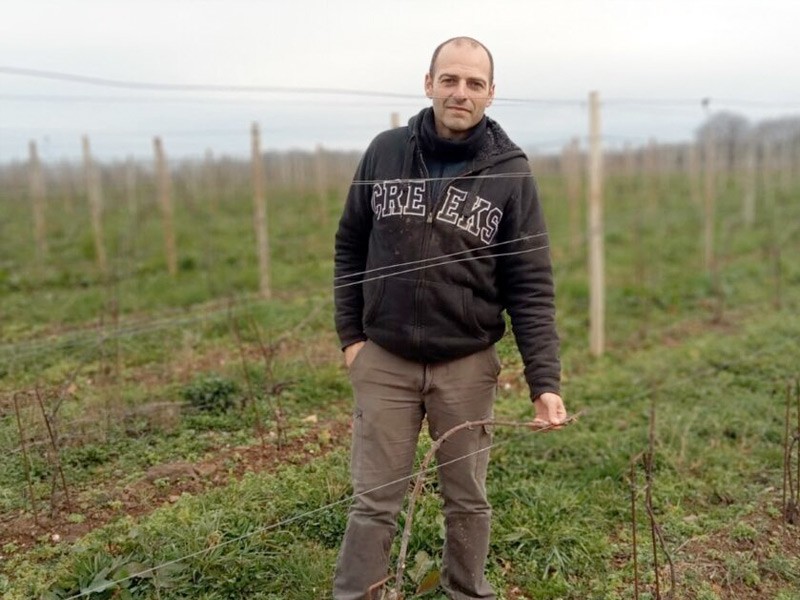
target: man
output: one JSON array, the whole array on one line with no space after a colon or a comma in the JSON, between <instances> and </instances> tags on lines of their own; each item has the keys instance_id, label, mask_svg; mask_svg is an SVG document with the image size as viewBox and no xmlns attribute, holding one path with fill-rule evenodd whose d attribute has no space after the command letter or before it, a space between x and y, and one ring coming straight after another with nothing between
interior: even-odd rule
<instances>
[{"instance_id":1,"label":"man","mask_svg":"<svg viewBox=\"0 0 800 600\"><path fill-rule=\"evenodd\" d=\"M552 277L545 226L526 156L484 112L494 99L493 60L487 48L473 38L459 37L444 42L434 52L424 88L433 105L411 119L408 126L384 132L373 141L360 163L336 234L336 324L355 395L351 469L355 495L335 574L334 599L361 600L370 586L386 577L391 544L413 464L418 435L425 416L433 440L462 422L491 418L500 365L494 346L504 333L503 309L509 314L535 408L535 426L556 425L567 418L559 393L560 367L555 327ZM450 599L496 598L483 573L489 545L490 513L485 483L491 437L488 427L461 430L445 441L437 453L446 530L440 583Z\"/></svg>"}]
</instances>

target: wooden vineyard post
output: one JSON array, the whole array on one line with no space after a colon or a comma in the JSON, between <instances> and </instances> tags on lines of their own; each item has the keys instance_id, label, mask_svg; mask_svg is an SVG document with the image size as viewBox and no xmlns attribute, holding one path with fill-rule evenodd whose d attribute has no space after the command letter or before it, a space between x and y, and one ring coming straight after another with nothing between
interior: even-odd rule
<instances>
[{"instance_id":1,"label":"wooden vineyard post","mask_svg":"<svg viewBox=\"0 0 800 600\"><path fill-rule=\"evenodd\" d=\"M63 207L64 214L71 217L74 213L73 196L77 194L77 187L72 167L68 162L62 161L58 169L58 178L60 182L59 188L60 188L61 203Z\"/></svg>"},{"instance_id":2,"label":"wooden vineyard post","mask_svg":"<svg viewBox=\"0 0 800 600\"><path fill-rule=\"evenodd\" d=\"M780 217L776 179L777 175L775 171L775 145L765 140L762 147L762 171L761 176L763 183L764 207L768 219L769 235L768 245L773 272L774 284L774 290L773 305L777 311L782 308L782 271L781 246L777 234Z\"/></svg>"},{"instance_id":3,"label":"wooden vineyard post","mask_svg":"<svg viewBox=\"0 0 800 600\"><path fill-rule=\"evenodd\" d=\"M285 188L289 186L292 179L292 167L290 157L290 155L286 153L282 153L276 157L279 181L281 186Z\"/></svg>"},{"instance_id":4,"label":"wooden vineyard post","mask_svg":"<svg viewBox=\"0 0 800 600\"><path fill-rule=\"evenodd\" d=\"M42 169L37 150L36 142L32 140L29 144L29 181L34 223L34 229L37 257L40 262L44 261L47 251L45 208L46 189Z\"/></svg>"},{"instance_id":5,"label":"wooden vineyard post","mask_svg":"<svg viewBox=\"0 0 800 600\"><path fill-rule=\"evenodd\" d=\"M658 197L660 182L659 166L660 160L658 142L652 137L648 143L645 153L645 182L647 193L646 195L648 226L653 219L656 212L656 206L658 202Z\"/></svg>"},{"instance_id":6,"label":"wooden vineyard post","mask_svg":"<svg viewBox=\"0 0 800 600\"><path fill-rule=\"evenodd\" d=\"M216 167L212 149L207 149L204 156L203 175L203 184L205 188L205 193L208 198L208 213L213 216L216 213L218 204L218 191Z\"/></svg>"},{"instance_id":7,"label":"wooden vineyard post","mask_svg":"<svg viewBox=\"0 0 800 600\"><path fill-rule=\"evenodd\" d=\"M788 194L791 186L791 157L792 151L791 142L788 138L778 144L778 165L779 171L778 180L780 183L780 188L784 194Z\"/></svg>"},{"instance_id":8,"label":"wooden vineyard post","mask_svg":"<svg viewBox=\"0 0 800 600\"><path fill-rule=\"evenodd\" d=\"M590 119L589 144L589 166L588 180L589 184L588 203L589 276L590 310L589 321L590 327L590 353L595 356L601 356L604 352L604 316L605 308L604 285L604 250L602 149L599 93L593 90L589 96Z\"/></svg>"},{"instance_id":9,"label":"wooden vineyard post","mask_svg":"<svg viewBox=\"0 0 800 600\"><path fill-rule=\"evenodd\" d=\"M271 299L270 264L270 260L267 215L267 206L264 188L264 171L260 145L260 135L258 123L253 123L251 130L251 167L253 191L254 213L254 221L259 271L260 293L264 299Z\"/></svg>"},{"instance_id":10,"label":"wooden vineyard post","mask_svg":"<svg viewBox=\"0 0 800 600\"><path fill-rule=\"evenodd\" d=\"M325 154L322 145L318 144L316 148L315 157L315 169L318 199L319 201L320 221L323 226L327 226L328 220L327 216L328 196L328 190L327 171L325 161Z\"/></svg>"},{"instance_id":11,"label":"wooden vineyard post","mask_svg":"<svg viewBox=\"0 0 800 600\"><path fill-rule=\"evenodd\" d=\"M797 184L800 177L800 134L796 134L793 138L791 149L790 181L792 185Z\"/></svg>"},{"instance_id":12,"label":"wooden vineyard post","mask_svg":"<svg viewBox=\"0 0 800 600\"><path fill-rule=\"evenodd\" d=\"M82 141L85 177L90 208L91 220L95 244L96 256L99 268L104 277L109 273L105 248L102 222L103 202L100 177L91 154L90 142L88 136L83 136Z\"/></svg>"},{"instance_id":13,"label":"wooden vineyard post","mask_svg":"<svg viewBox=\"0 0 800 600\"><path fill-rule=\"evenodd\" d=\"M125 167L125 193L128 212L130 217L136 217L138 213L137 188L137 179L136 166L133 157L129 156L126 160Z\"/></svg>"},{"instance_id":14,"label":"wooden vineyard post","mask_svg":"<svg viewBox=\"0 0 800 600\"><path fill-rule=\"evenodd\" d=\"M635 266L635 278L637 288L643 290L646 288L646 260L647 254L644 249L644 228L642 207L640 201L635 200L633 209L634 215L634 225L633 232L634 238ZM640 193L639 178L637 172L636 156L630 148L626 146L624 165L625 179L630 182L630 186L627 191L631 198L637 199ZM648 302L645 306L650 306Z\"/></svg>"},{"instance_id":15,"label":"wooden vineyard post","mask_svg":"<svg viewBox=\"0 0 800 600\"><path fill-rule=\"evenodd\" d=\"M746 156L745 160L744 177L743 201L742 212L743 223L750 229L755 223L756 199L756 170L757 166L756 149L756 142L754 138L750 138L746 144L745 148Z\"/></svg>"},{"instance_id":16,"label":"wooden vineyard post","mask_svg":"<svg viewBox=\"0 0 800 600\"><path fill-rule=\"evenodd\" d=\"M400 116L399 112L392 112L390 118L390 124L391 128L396 128L400 127Z\"/></svg>"},{"instance_id":17,"label":"wooden vineyard post","mask_svg":"<svg viewBox=\"0 0 800 600\"><path fill-rule=\"evenodd\" d=\"M715 216L716 174L716 157L715 136L713 131L710 127L706 134L704 152L705 181L704 190L704 264L706 272L712 277L715 273L714 238Z\"/></svg>"},{"instance_id":18,"label":"wooden vineyard post","mask_svg":"<svg viewBox=\"0 0 800 600\"><path fill-rule=\"evenodd\" d=\"M170 174L168 169L160 136L153 139L155 158L158 196L163 220L165 249L168 272L174 278L177 274L177 254L174 227L174 215Z\"/></svg>"},{"instance_id":19,"label":"wooden vineyard post","mask_svg":"<svg viewBox=\"0 0 800 600\"><path fill-rule=\"evenodd\" d=\"M698 207L700 203L700 191L699 184L700 174L697 143L693 142L689 144L688 151L688 167L689 187L692 203Z\"/></svg>"}]
</instances>

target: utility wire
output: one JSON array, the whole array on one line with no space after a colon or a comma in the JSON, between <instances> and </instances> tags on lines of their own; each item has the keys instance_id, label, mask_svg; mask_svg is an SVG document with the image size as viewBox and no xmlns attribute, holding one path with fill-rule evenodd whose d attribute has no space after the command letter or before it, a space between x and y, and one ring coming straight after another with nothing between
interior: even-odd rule
<instances>
[{"instance_id":1,"label":"utility wire","mask_svg":"<svg viewBox=\"0 0 800 600\"><path fill-rule=\"evenodd\" d=\"M334 286L334 290L363 284L363 283L373 281L430 268L463 262L468 262L481 259L521 255L549 248L549 244L524 250L511 252L490 254L486 255L469 257L445 261L433 264L409 268L390 273L362 279L355 281L341 284Z\"/></svg>"},{"instance_id":2,"label":"utility wire","mask_svg":"<svg viewBox=\"0 0 800 600\"><path fill-rule=\"evenodd\" d=\"M252 93L347 96L422 100L427 97L421 92L415 94L343 88L299 86L279 86L206 83L200 84L174 84L105 78L58 71L44 70L11 66L0 66L0 74L12 75L90 85L108 88L147 91L194 92L231 93ZM586 102L566 99L501 98L493 100L517 103L532 103L542 105L582 105Z\"/></svg>"},{"instance_id":3,"label":"utility wire","mask_svg":"<svg viewBox=\"0 0 800 600\"><path fill-rule=\"evenodd\" d=\"M231 539L226 540L178 558L167 561L119 579L107 582L101 589L89 589L69 597L64 600L76 600L96 592L109 589L117 584L152 573L158 570L222 547L239 542L259 534L278 529L295 522L349 502L363 495L369 494L389 486L415 479L421 475L429 473L475 455L495 449L511 442L515 438L511 437L507 439L492 443L487 448L482 448L440 464L430 466L425 469L417 471L408 476L397 479L357 494L353 494L349 496L314 509L256 529ZM627 401L645 396L669 387L674 387L697 380L698 374L694 373L680 379L667 379L646 389L642 388L636 393L627 398ZM746 359L751 359L761 354L765 354L768 349L763 349L759 352L748 355ZM718 371L717 367L712 366L702 371L706 373L714 373ZM534 434L551 430L551 426L532 431ZM627 471L630 465L626 464L619 473L620 477ZM611 410L615 408L608 405L592 411L603 410ZM584 489L592 482L588 482L580 489Z\"/></svg>"},{"instance_id":4,"label":"utility wire","mask_svg":"<svg viewBox=\"0 0 800 600\"><path fill-rule=\"evenodd\" d=\"M418 265L407 269L353 282L337 285L334 289L357 285L365 282L433 267L444 266L452 263L526 253L544 249L547 245L513 253L483 255L451 260L446 259L467 253L475 252L542 236L547 234L540 233L499 243L476 247L469 250L386 266L376 268L335 278L335 280L364 275L389 269ZM231 312L228 306L177 318L168 318L122 327L115 327L113 334L106 334L115 338L130 337L167 328L194 323ZM6 344L0 347L0 355L13 355L15 359L24 358L40 353L42 349L49 347L54 342L46 339ZM259 304L266 304L267 300L258 300L245 305L236 307L237 310L244 310ZM94 338L97 330L89 330L84 334L89 344L98 343ZM70 344L76 344L78 340L73 339ZM325 301L332 301L329 297Z\"/></svg>"},{"instance_id":5,"label":"utility wire","mask_svg":"<svg viewBox=\"0 0 800 600\"><path fill-rule=\"evenodd\" d=\"M335 277L334 281L350 278L389 269L430 262L470 253L477 251L501 246L548 235L546 232L536 234L519 237L515 239L496 243L452 253L429 258L395 264L347 274Z\"/></svg>"},{"instance_id":6,"label":"utility wire","mask_svg":"<svg viewBox=\"0 0 800 600\"><path fill-rule=\"evenodd\" d=\"M254 85L210 83L192 84L176 84L100 77L59 71L12 66L0 66L0 74L67 82L108 88L147 91L235 93L297 94L304 95L330 95L420 100L426 97L421 93L404 93L331 87ZM719 98L706 96L695 98L637 98L633 97L607 98L600 100L605 105L634 106L689 107L699 106L704 108L719 105L726 106L737 105L755 108L785 108L800 109L800 101L768 101L753 99ZM587 99L563 98L501 97L494 97L495 102L501 102L561 106L587 106Z\"/></svg>"},{"instance_id":7,"label":"utility wire","mask_svg":"<svg viewBox=\"0 0 800 600\"><path fill-rule=\"evenodd\" d=\"M430 466L425 469L416 471L411 474L346 497L317 508L259 528L234 538L220 542L184 556L176 558L119 579L104 583L101 589L89 589L68 597L64 600L74 600L109 588L123 582L152 573L158 570L201 555L213 550L229 545L272 530L278 529L295 522L325 511L345 503L351 502L357 498L396 484L413 480L421 475L426 474L508 443L512 438L503 441L494 443L487 446L457 457L445 462ZM532 434L540 433L555 429L553 425L532 430ZM567 419L567 423L576 421L574 416Z\"/></svg>"},{"instance_id":8,"label":"utility wire","mask_svg":"<svg viewBox=\"0 0 800 600\"><path fill-rule=\"evenodd\" d=\"M70 333L59 335L55 340L51 337L41 337L0 345L0 356L16 359L25 359L39 354L56 343L85 344L96 344L95 336L103 329L96 327L88 330L82 329L74 335ZM195 324L207 319L213 319L229 310L223 307L203 310L179 317L166 317L115 328L114 332L106 333L109 337L116 338L132 337L174 327ZM387 266L375 268L357 273L336 277L334 282L360 275L365 275L399 267L424 264L431 262L438 264L446 264L442 260L465 253L489 249L506 243L506 242L477 247L470 250ZM606 235L615 235L626 231L622 223L617 227L612 227L607 230ZM253 307L269 304L266 300L254 298L245 300ZM545 234L534 234L508 241L508 243L517 242L538 237ZM364 282L360 280L354 283L335 286L340 288ZM322 301L331 302L331 298L326 296ZM582 244L586 239L585 232L581 237ZM537 251L543 248L533 248L528 251Z\"/></svg>"}]
</instances>

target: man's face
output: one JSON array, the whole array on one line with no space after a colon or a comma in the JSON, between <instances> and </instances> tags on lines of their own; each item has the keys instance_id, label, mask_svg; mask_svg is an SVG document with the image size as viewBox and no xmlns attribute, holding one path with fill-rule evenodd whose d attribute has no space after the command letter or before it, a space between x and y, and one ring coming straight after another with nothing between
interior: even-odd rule
<instances>
[{"instance_id":1,"label":"man's face","mask_svg":"<svg viewBox=\"0 0 800 600\"><path fill-rule=\"evenodd\" d=\"M474 47L468 43L449 43L441 49L434 66L433 77L429 72L425 77L425 93L432 101L437 134L442 138L458 140L466 138L470 129L480 121L494 96L494 84L489 81L491 67L487 53L480 46Z\"/></svg>"}]
</instances>

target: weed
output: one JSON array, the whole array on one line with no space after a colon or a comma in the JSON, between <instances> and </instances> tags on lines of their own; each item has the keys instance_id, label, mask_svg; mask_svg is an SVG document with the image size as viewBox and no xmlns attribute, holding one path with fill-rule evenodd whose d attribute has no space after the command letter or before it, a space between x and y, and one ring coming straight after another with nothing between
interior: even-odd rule
<instances>
[{"instance_id":1,"label":"weed","mask_svg":"<svg viewBox=\"0 0 800 600\"><path fill-rule=\"evenodd\" d=\"M233 408L239 399L238 392L238 386L233 381L214 374L197 377L193 382L181 390L182 397L194 408L203 412L218 413L223 413Z\"/></svg>"}]
</instances>

